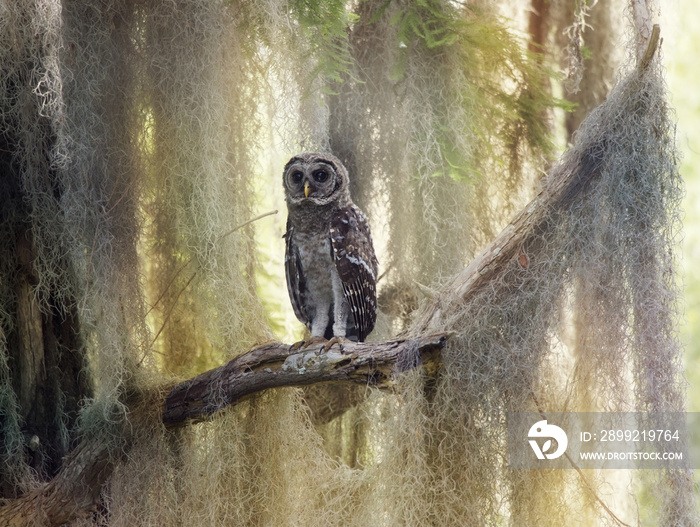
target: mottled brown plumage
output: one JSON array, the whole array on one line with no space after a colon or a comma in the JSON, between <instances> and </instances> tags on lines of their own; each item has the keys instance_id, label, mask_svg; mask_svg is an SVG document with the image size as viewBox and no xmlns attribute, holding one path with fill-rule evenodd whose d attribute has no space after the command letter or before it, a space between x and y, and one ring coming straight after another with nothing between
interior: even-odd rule
<instances>
[{"instance_id":1,"label":"mottled brown plumage","mask_svg":"<svg viewBox=\"0 0 700 527\"><path fill-rule=\"evenodd\" d=\"M330 154L304 153L292 158L285 167L283 180L288 211L285 268L289 295L297 318L310 329L312 338L318 339L336 337L363 341L374 327L377 312L376 283L378 265L366 216L352 201L349 194L349 179L347 171L340 161Z\"/></svg>"}]
</instances>

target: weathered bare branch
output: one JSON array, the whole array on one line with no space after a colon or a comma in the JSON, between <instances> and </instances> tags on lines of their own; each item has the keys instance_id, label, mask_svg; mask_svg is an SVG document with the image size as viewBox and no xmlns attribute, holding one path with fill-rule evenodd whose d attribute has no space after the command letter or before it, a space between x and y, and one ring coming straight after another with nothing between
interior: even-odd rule
<instances>
[{"instance_id":1,"label":"weathered bare branch","mask_svg":"<svg viewBox=\"0 0 700 527\"><path fill-rule=\"evenodd\" d=\"M561 164L547 179L542 189L530 203L526 205L488 246L466 267L451 280L441 293L436 294L431 302L424 306L412 327L411 334L423 334L444 329L444 320L447 316L484 287L500 279L501 275L507 268L507 263L516 259L521 267L526 268L530 265L531 259L537 257L536 240L546 221L550 220L552 210L561 209L577 199L580 195L598 177L600 161L594 152L587 152L575 170L569 163Z\"/></svg>"},{"instance_id":2,"label":"weathered bare branch","mask_svg":"<svg viewBox=\"0 0 700 527\"><path fill-rule=\"evenodd\" d=\"M160 389L148 392L130 395L126 403L129 408L128 420L124 420L110 431L111 435L88 436L82 439L69 455L64 458L61 469L51 481L13 500L0 500L0 527L15 527L36 526L57 527L88 514L95 509L104 484L111 475L115 466L129 452L135 432L160 413L159 408L165 396L165 391Z\"/></svg>"},{"instance_id":3,"label":"weathered bare branch","mask_svg":"<svg viewBox=\"0 0 700 527\"><path fill-rule=\"evenodd\" d=\"M382 343L347 343L342 352L335 346L327 352L319 353L321 344L293 352L288 344L273 342L260 346L220 367L202 374L172 388L165 401L163 421L171 427L189 420L201 420L253 393L272 388L334 382L358 383L385 389L392 384L396 374L423 364L433 373L437 368L439 352L444 346L447 335L443 333Z\"/></svg>"},{"instance_id":4,"label":"weathered bare branch","mask_svg":"<svg viewBox=\"0 0 700 527\"><path fill-rule=\"evenodd\" d=\"M63 468L51 482L15 500L10 501L0 507L0 527L21 527L29 525L61 525L84 514L94 506L99 496L102 485L113 469L113 460L108 447L103 443L96 441L84 441L66 458Z\"/></svg>"},{"instance_id":5,"label":"weathered bare branch","mask_svg":"<svg viewBox=\"0 0 700 527\"><path fill-rule=\"evenodd\" d=\"M61 470L54 479L17 499L0 502L0 527L23 527L31 525L59 526L84 515L93 509L98 500L103 485L112 472L115 464L128 447L131 427L124 427L125 431L118 445L103 440L91 439L84 440L65 458Z\"/></svg>"}]
</instances>

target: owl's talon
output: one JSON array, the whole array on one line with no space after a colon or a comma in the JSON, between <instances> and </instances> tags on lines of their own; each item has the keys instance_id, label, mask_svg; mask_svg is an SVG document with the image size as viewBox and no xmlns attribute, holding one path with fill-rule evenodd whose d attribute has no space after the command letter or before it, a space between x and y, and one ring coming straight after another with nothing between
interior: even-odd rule
<instances>
[{"instance_id":1,"label":"owl's talon","mask_svg":"<svg viewBox=\"0 0 700 527\"><path fill-rule=\"evenodd\" d=\"M321 336L313 336L308 339L300 341L290 346L290 351L298 351L301 349L305 350L309 347L317 344L324 343L328 340Z\"/></svg>"},{"instance_id":2,"label":"owl's talon","mask_svg":"<svg viewBox=\"0 0 700 527\"><path fill-rule=\"evenodd\" d=\"M303 347L306 341L305 340L301 340L291 345L290 344L289 351L297 351L302 347Z\"/></svg>"},{"instance_id":3,"label":"owl's talon","mask_svg":"<svg viewBox=\"0 0 700 527\"><path fill-rule=\"evenodd\" d=\"M348 340L344 337L335 336L329 340L321 349L322 352L327 351L335 344L337 344L341 353L343 353L344 345Z\"/></svg>"}]
</instances>

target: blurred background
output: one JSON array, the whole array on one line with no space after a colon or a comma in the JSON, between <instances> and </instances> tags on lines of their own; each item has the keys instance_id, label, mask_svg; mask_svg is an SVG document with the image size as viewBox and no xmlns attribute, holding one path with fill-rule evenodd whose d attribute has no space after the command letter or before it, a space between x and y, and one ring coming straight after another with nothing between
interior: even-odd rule
<instances>
[{"instance_id":1,"label":"blurred background","mask_svg":"<svg viewBox=\"0 0 700 527\"><path fill-rule=\"evenodd\" d=\"M684 227L681 248L685 295L685 320L681 327L682 338L686 345L686 371L689 384L688 393L689 411L700 411L700 200L700 91L697 86L700 81L700 67L697 60L700 37L700 4L694 0L678 0L669 3L666 10L668 22L662 24L663 47L669 88L671 93L670 102L677 112L677 142L682 153L681 170L686 186L686 194L684 200Z\"/></svg>"}]
</instances>

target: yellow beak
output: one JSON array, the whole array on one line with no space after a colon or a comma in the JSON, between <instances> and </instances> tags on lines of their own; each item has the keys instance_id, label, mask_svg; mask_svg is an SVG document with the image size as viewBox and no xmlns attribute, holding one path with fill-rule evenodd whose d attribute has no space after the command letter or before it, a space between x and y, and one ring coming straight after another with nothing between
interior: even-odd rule
<instances>
[{"instance_id":1,"label":"yellow beak","mask_svg":"<svg viewBox=\"0 0 700 527\"><path fill-rule=\"evenodd\" d=\"M304 194L307 199L311 191L311 188L308 182L308 181L304 183Z\"/></svg>"}]
</instances>

